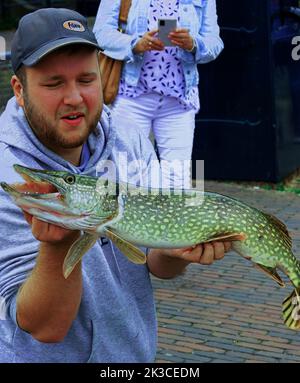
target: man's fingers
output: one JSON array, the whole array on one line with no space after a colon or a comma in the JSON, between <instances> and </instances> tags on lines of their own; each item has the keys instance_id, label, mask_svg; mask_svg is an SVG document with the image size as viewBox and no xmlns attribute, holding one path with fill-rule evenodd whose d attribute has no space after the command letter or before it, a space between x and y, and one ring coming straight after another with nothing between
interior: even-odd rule
<instances>
[{"instance_id":1,"label":"man's fingers","mask_svg":"<svg viewBox=\"0 0 300 383\"><path fill-rule=\"evenodd\" d=\"M217 260L219 260L223 258L225 254L225 247L223 242L215 242L211 245L213 245L214 251L214 258Z\"/></svg>"},{"instance_id":2,"label":"man's fingers","mask_svg":"<svg viewBox=\"0 0 300 383\"><path fill-rule=\"evenodd\" d=\"M228 241L224 242L223 243L225 248L225 252L228 252L232 247L232 242Z\"/></svg>"},{"instance_id":3,"label":"man's fingers","mask_svg":"<svg viewBox=\"0 0 300 383\"><path fill-rule=\"evenodd\" d=\"M54 243L66 240L69 238L76 236L81 233L79 231L75 231L60 227L54 224L49 223L42 221L35 217L32 217L32 233L35 238L41 242L49 242Z\"/></svg>"},{"instance_id":4,"label":"man's fingers","mask_svg":"<svg viewBox=\"0 0 300 383\"><path fill-rule=\"evenodd\" d=\"M177 257L190 263L198 263L204 265L208 265L212 264L215 260L221 260L224 256L226 252L230 250L231 246L231 242L229 241L224 242L220 241L220 242L216 241L216 242L201 243L196 246L178 249L168 250L168 252L171 252L170 256Z\"/></svg>"},{"instance_id":5,"label":"man's fingers","mask_svg":"<svg viewBox=\"0 0 300 383\"><path fill-rule=\"evenodd\" d=\"M34 236L37 240L42 241L46 237L49 230L49 224L41 221L35 217L32 217L32 232Z\"/></svg>"},{"instance_id":6,"label":"man's fingers","mask_svg":"<svg viewBox=\"0 0 300 383\"><path fill-rule=\"evenodd\" d=\"M203 247L204 248L202 254L199 259L199 263L205 265L209 265L213 262L214 258L214 246L210 243L205 243Z\"/></svg>"},{"instance_id":7,"label":"man's fingers","mask_svg":"<svg viewBox=\"0 0 300 383\"><path fill-rule=\"evenodd\" d=\"M212 243L206 243L198 245L193 249L191 248L186 250L182 255L182 259L189 261L193 263L197 263L205 265L209 265L213 263L213 261L217 260L221 260L224 256L225 252L229 250L231 246L230 242L216 242Z\"/></svg>"},{"instance_id":8,"label":"man's fingers","mask_svg":"<svg viewBox=\"0 0 300 383\"><path fill-rule=\"evenodd\" d=\"M181 259L191 262L199 263L198 262L200 257L203 251L203 246L202 244L198 244L198 245L194 247L190 247L183 250L184 249L178 249L178 255L179 255Z\"/></svg>"}]
</instances>

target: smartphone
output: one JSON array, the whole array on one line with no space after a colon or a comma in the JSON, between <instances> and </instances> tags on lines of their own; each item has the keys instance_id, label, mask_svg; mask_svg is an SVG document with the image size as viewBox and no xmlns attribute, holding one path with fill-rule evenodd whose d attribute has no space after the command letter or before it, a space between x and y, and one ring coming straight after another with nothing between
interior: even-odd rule
<instances>
[{"instance_id":1,"label":"smartphone","mask_svg":"<svg viewBox=\"0 0 300 383\"><path fill-rule=\"evenodd\" d=\"M168 37L169 33L177 29L177 19L158 19L158 33L157 37L162 41L165 46L174 46L174 44L170 41Z\"/></svg>"}]
</instances>

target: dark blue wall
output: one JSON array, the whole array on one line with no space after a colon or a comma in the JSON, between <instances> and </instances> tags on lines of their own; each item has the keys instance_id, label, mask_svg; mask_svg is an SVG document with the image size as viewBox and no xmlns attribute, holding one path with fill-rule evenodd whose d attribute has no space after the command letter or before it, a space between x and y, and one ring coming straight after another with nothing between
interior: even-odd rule
<instances>
[{"instance_id":1,"label":"dark blue wall","mask_svg":"<svg viewBox=\"0 0 300 383\"><path fill-rule=\"evenodd\" d=\"M213 179L279 181L300 166L300 61L294 61L291 54L293 47L291 43L293 37L300 34L300 18L289 13L288 6L298 6L298 0L275 1L249 0L238 1L232 0L217 0L221 34L225 44L225 50L215 62L199 66L200 83L201 110L197 118L197 124L193 154L193 159L205 159L205 178Z\"/></svg>"}]
</instances>

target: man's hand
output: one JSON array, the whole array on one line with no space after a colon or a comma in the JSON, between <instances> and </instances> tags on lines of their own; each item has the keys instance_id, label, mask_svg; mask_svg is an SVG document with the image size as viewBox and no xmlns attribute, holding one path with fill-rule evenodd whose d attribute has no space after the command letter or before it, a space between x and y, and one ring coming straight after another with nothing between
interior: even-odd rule
<instances>
[{"instance_id":1,"label":"man's hand","mask_svg":"<svg viewBox=\"0 0 300 383\"><path fill-rule=\"evenodd\" d=\"M154 50L162 51L164 48L164 44L158 39L153 36L159 31L157 29L145 33L142 37L136 44L133 49L133 53L138 54L143 53L147 51Z\"/></svg>"},{"instance_id":2,"label":"man's hand","mask_svg":"<svg viewBox=\"0 0 300 383\"><path fill-rule=\"evenodd\" d=\"M197 263L205 265L211 265L214 261L222 259L227 251L229 251L231 247L231 242L212 242L210 243L198 244L197 246L188 248L180 249L171 249L165 250L165 255L166 255L172 258L178 258L188 262L189 263Z\"/></svg>"},{"instance_id":3,"label":"man's hand","mask_svg":"<svg viewBox=\"0 0 300 383\"><path fill-rule=\"evenodd\" d=\"M210 265L215 261L223 258L226 252L230 250L231 246L231 242L226 241L224 242L216 242L200 244L194 247L175 249L151 249L147 258L147 262L150 272L157 277L166 279L175 277L183 272L188 264L193 263L198 263L204 265Z\"/></svg>"},{"instance_id":4,"label":"man's hand","mask_svg":"<svg viewBox=\"0 0 300 383\"><path fill-rule=\"evenodd\" d=\"M51 244L65 243L68 247L73 242L79 237L80 233L79 231L69 230L50 223L44 222L24 211L23 212L26 220L31 227L32 232L33 236L39 241Z\"/></svg>"},{"instance_id":5,"label":"man's hand","mask_svg":"<svg viewBox=\"0 0 300 383\"><path fill-rule=\"evenodd\" d=\"M193 38L190 34L188 29L184 28L180 28L182 29L177 29L169 34L168 36L172 43L177 46L185 50L190 51L192 50L194 46L194 42Z\"/></svg>"}]
</instances>

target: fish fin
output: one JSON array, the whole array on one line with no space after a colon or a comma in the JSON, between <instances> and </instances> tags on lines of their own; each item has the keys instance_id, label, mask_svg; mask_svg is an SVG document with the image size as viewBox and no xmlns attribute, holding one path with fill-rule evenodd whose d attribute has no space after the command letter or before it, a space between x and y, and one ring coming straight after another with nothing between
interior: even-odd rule
<instances>
[{"instance_id":1,"label":"fish fin","mask_svg":"<svg viewBox=\"0 0 300 383\"><path fill-rule=\"evenodd\" d=\"M146 255L138 248L117 234L112 231L111 229L105 228L104 235L111 240L128 259L132 262L136 264L145 264L146 262Z\"/></svg>"},{"instance_id":2,"label":"fish fin","mask_svg":"<svg viewBox=\"0 0 300 383\"><path fill-rule=\"evenodd\" d=\"M254 264L258 269L262 271L268 275L280 285L281 287L285 287L285 283L282 280L278 274L276 270L276 268L269 267L258 263L254 263Z\"/></svg>"},{"instance_id":3,"label":"fish fin","mask_svg":"<svg viewBox=\"0 0 300 383\"><path fill-rule=\"evenodd\" d=\"M117 201L118 201L118 207L110 217L106 217L108 218L100 224L102 225L98 225L96 232L100 235L105 235L106 230L112 231L110 230L112 229L107 229L107 225L112 225L117 222L123 217L125 205L125 195L121 193L120 189L119 188L119 193Z\"/></svg>"},{"instance_id":4,"label":"fish fin","mask_svg":"<svg viewBox=\"0 0 300 383\"><path fill-rule=\"evenodd\" d=\"M295 288L291 294L283 301L282 305L282 309L283 317L285 325L291 329L296 330L300 328L300 298L299 294L300 292L300 288Z\"/></svg>"},{"instance_id":5,"label":"fish fin","mask_svg":"<svg viewBox=\"0 0 300 383\"><path fill-rule=\"evenodd\" d=\"M207 239L209 240L204 241L204 243L216 241L225 241L223 240L230 241L241 241L246 239L247 238L246 234L242 233L235 233L221 234L217 236Z\"/></svg>"},{"instance_id":6,"label":"fish fin","mask_svg":"<svg viewBox=\"0 0 300 383\"><path fill-rule=\"evenodd\" d=\"M86 252L94 245L96 241L99 236L94 234L91 234L86 232L81 236L73 243L68 252L64 260L63 267L63 274L65 278L69 278L68 277L71 273L76 265L81 259Z\"/></svg>"},{"instance_id":7,"label":"fish fin","mask_svg":"<svg viewBox=\"0 0 300 383\"><path fill-rule=\"evenodd\" d=\"M280 230L283 235L283 239L289 247L290 249L292 246L292 239L288 231L287 227L283 222L273 215L265 212L263 212L264 216L273 224Z\"/></svg>"}]
</instances>

